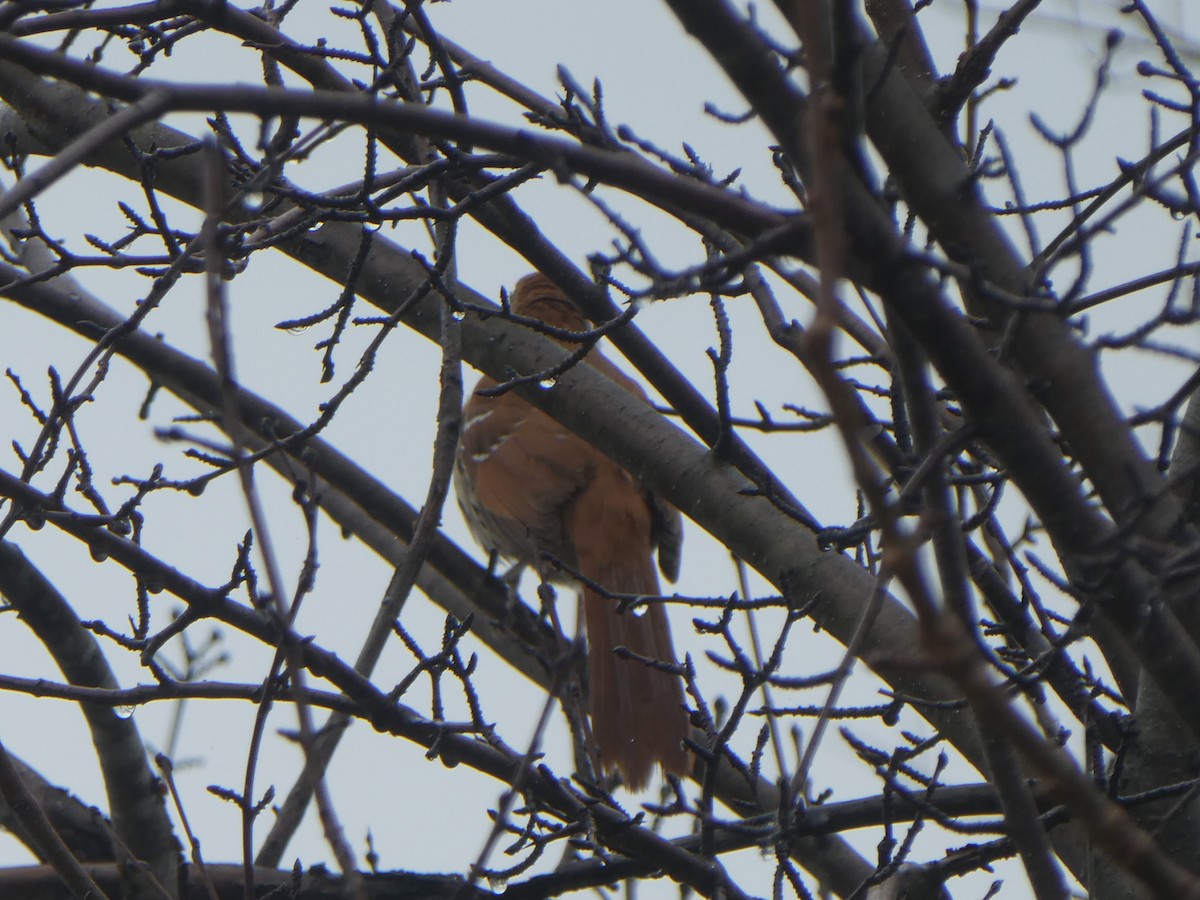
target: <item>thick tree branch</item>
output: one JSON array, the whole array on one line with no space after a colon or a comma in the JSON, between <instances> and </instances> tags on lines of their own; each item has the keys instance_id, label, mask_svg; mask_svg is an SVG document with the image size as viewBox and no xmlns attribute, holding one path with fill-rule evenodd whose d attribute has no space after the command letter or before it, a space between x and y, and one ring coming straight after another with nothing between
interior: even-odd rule
<instances>
[{"instance_id":1,"label":"thick tree branch","mask_svg":"<svg viewBox=\"0 0 1200 900\"><path fill-rule=\"evenodd\" d=\"M135 858L148 864L160 883L171 884L181 859L180 847L165 809L158 781L148 764L143 740L132 718L120 716L112 707L80 704L88 724L104 778L113 826L118 840ZM83 627L70 604L11 541L0 541L0 592L51 653L62 672L73 685L111 689L118 684L94 637Z\"/></svg>"}]
</instances>

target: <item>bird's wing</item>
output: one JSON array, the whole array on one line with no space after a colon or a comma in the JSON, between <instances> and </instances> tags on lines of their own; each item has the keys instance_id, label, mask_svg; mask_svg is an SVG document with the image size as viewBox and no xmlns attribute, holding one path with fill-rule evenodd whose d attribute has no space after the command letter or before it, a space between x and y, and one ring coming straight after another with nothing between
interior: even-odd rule
<instances>
[{"instance_id":1,"label":"bird's wing","mask_svg":"<svg viewBox=\"0 0 1200 900\"><path fill-rule=\"evenodd\" d=\"M474 483L476 503L508 531L512 543L529 545L519 556L536 565L539 551L549 552L573 564L573 553L560 545L563 532L562 511L590 480L595 450L564 427L511 392L495 397L480 397L477 393L467 405L460 442L460 462L464 476ZM513 556L511 548L500 547L501 552Z\"/></svg>"}]
</instances>

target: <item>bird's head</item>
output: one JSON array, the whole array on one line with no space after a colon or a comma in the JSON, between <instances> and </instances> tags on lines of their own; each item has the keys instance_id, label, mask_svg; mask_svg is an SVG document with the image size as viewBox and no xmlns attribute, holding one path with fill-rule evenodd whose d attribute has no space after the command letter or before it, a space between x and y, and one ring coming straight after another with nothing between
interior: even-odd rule
<instances>
[{"instance_id":1,"label":"bird's head","mask_svg":"<svg viewBox=\"0 0 1200 900\"><path fill-rule=\"evenodd\" d=\"M587 331L590 325L579 309L550 279L539 273L533 273L522 278L516 285L509 299L511 311L517 315L540 320L554 327L577 332Z\"/></svg>"}]
</instances>

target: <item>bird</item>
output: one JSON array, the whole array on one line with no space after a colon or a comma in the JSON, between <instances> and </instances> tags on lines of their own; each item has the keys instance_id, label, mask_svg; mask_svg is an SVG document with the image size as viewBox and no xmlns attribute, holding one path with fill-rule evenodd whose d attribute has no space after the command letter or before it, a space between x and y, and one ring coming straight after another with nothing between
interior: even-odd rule
<instances>
[{"instance_id":1,"label":"bird","mask_svg":"<svg viewBox=\"0 0 1200 900\"><path fill-rule=\"evenodd\" d=\"M677 666L668 619L661 603L623 611L618 601L593 589L589 581L610 593L658 596L661 590L654 564L655 549L662 574L672 583L679 575L682 535L680 511L642 486L632 474L512 390L491 395L498 382L484 375L465 402L455 463L455 494L471 532L480 545L499 556L530 567L543 579L578 586L578 582L544 560L547 553L581 575L588 664L588 708L595 751L604 773L618 772L628 789L642 790L656 769L685 776L691 768L685 743L690 721L678 673L615 653L620 646L643 658ZM590 326L578 307L548 278L536 272L519 280L508 299L511 313L571 332L585 332ZM632 394L647 400L639 385L593 347L582 360Z\"/></svg>"}]
</instances>

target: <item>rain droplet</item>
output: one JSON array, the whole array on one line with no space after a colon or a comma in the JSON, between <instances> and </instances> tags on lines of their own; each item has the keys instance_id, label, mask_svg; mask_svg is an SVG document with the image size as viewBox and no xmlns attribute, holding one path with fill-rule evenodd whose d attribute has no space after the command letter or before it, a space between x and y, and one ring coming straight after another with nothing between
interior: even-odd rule
<instances>
[{"instance_id":1,"label":"rain droplet","mask_svg":"<svg viewBox=\"0 0 1200 900\"><path fill-rule=\"evenodd\" d=\"M97 542L89 546L91 558L98 563L105 562L109 557L109 553L102 543Z\"/></svg>"},{"instance_id":2,"label":"rain droplet","mask_svg":"<svg viewBox=\"0 0 1200 900\"><path fill-rule=\"evenodd\" d=\"M148 593L153 594L160 594L164 589L164 583L159 577L155 576L143 577L143 583Z\"/></svg>"},{"instance_id":3,"label":"rain droplet","mask_svg":"<svg viewBox=\"0 0 1200 900\"><path fill-rule=\"evenodd\" d=\"M191 496L198 497L202 495L205 489L206 482L200 479L197 479L186 486L186 490Z\"/></svg>"},{"instance_id":4,"label":"rain droplet","mask_svg":"<svg viewBox=\"0 0 1200 900\"><path fill-rule=\"evenodd\" d=\"M544 390L548 390L554 387L557 382L557 378L553 377L548 377L538 381L538 387Z\"/></svg>"},{"instance_id":5,"label":"rain droplet","mask_svg":"<svg viewBox=\"0 0 1200 900\"><path fill-rule=\"evenodd\" d=\"M136 708L132 705L122 705L120 706L114 707L114 712L120 719L129 719L133 717Z\"/></svg>"},{"instance_id":6,"label":"rain droplet","mask_svg":"<svg viewBox=\"0 0 1200 900\"><path fill-rule=\"evenodd\" d=\"M247 192L242 199L242 204L244 208L252 211L256 211L262 208L266 201L266 195L261 192Z\"/></svg>"},{"instance_id":7,"label":"rain droplet","mask_svg":"<svg viewBox=\"0 0 1200 900\"><path fill-rule=\"evenodd\" d=\"M465 311L461 309L456 309L451 312L451 318L455 321L461 322L465 319L466 315Z\"/></svg>"}]
</instances>

